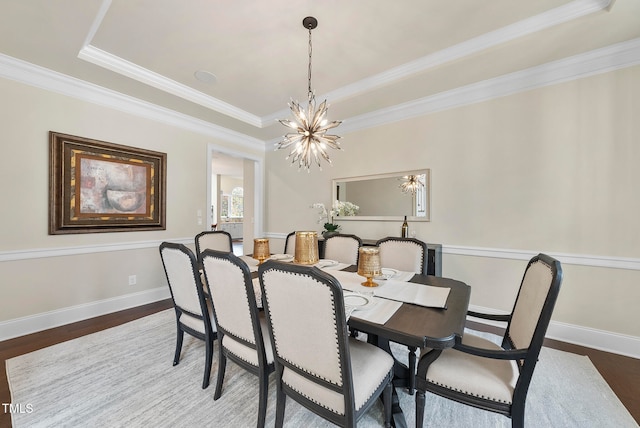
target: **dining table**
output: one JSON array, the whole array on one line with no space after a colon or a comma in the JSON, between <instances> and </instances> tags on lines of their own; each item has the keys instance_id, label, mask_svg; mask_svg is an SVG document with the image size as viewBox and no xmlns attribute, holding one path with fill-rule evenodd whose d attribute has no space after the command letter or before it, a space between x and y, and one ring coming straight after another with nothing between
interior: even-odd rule
<instances>
[{"instance_id":1,"label":"dining table","mask_svg":"<svg viewBox=\"0 0 640 428\"><path fill-rule=\"evenodd\" d=\"M441 350L455 346L456 339L463 336L471 289L464 282L449 278L405 272L397 272L402 278L395 282L391 277L379 280L381 286L372 288L367 294L376 298L377 304L378 318L366 315L368 311L348 310L348 325L353 335L362 333L367 334L367 341L385 350L391 354L390 341L406 346L408 353L408 366L394 357L394 386L392 408L392 424L397 428L406 427L407 423L399 401L397 388L405 388L409 394L413 394L415 382L416 350L428 348ZM320 260L317 267L334 276L340 282L345 292L362 292L356 284L357 266L340 263L324 263ZM395 286L412 284L417 291L427 290L436 292L436 302L432 307L427 303L416 304L405 298L396 299L393 292ZM257 277L257 267L253 262L254 267L250 266L258 292ZM442 291L445 296L442 300Z\"/></svg>"}]
</instances>

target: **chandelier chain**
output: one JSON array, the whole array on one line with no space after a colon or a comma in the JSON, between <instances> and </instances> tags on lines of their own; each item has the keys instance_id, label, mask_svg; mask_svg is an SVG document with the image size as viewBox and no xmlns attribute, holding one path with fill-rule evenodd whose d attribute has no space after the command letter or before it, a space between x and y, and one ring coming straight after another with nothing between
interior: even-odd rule
<instances>
[{"instance_id":1,"label":"chandelier chain","mask_svg":"<svg viewBox=\"0 0 640 428\"><path fill-rule=\"evenodd\" d=\"M308 32L309 32L308 51L308 60L309 58L308 65L308 98L311 99L312 97L311 77L312 71L312 37L311 33L312 29L310 26Z\"/></svg>"}]
</instances>

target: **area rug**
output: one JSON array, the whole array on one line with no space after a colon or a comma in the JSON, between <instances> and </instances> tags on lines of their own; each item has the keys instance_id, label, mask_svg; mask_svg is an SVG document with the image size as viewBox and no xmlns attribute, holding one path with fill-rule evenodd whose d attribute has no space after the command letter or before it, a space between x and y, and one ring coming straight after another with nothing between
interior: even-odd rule
<instances>
[{"instance_id":1,"label":"area rug","mask_svg":"<svg viewBox=\"0 0 640 428\"><path fill-rule=\"evenodd\" d=\"M213 401L217 368L215 361L211 376L211 386L204 391L201 387L204 365L204 347L201 341L185 336L180 364L173 368L172 363L175 341L174 311L168 310L129 323L7 360L6 367L13 405L20 404L25 412L12 414L13 428L63 427L256 427L258 386L257 378L232 363L228 364L223 393L219 400ZM608 386L587 357L544 348L528 395L525 425L529 427L638 427L636 423ZM511 421L506 417L466 406L428 394L425 412L425 426L491 428L511 426ZM327 427L333 425L317 417L291 400L287 400L285 427ZM359 427L383 427L382 406L378 402L358 423ZM414 426L415 410L414 397L401 390L398 395L409 427ZM273 374L270 386L266 426L274 426L275 401ZM406 354L406 349L399 347L393 351L400 357ZM217 357L218 348L216 344L214 362Z\"/></svg>"}]
</instances>

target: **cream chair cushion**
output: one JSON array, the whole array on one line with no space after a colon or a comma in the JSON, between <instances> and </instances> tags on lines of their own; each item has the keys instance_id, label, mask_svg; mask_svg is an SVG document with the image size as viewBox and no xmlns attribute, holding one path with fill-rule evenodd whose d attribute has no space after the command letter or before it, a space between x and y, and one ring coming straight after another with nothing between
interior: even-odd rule
<instances>
[{"instance_id":1,"label":"cream chair cushion","mask_svg":"<svg viewBox=\"0 0 640 428\"><path fill-rule=\"evenodd\" d=\"M241 359L257 367L259 364L256 350L246 346L228 335L224 335L222 341L222 346ZM260 322L267 364L270 364L274 362L272 347L265 318L261 312Z\"/></svg>"},{"instance_id":2,"label":"cream chair cushion","mask_svg":"<svg viewBox=\"0 0 640 428\"><path fill-rule=\"evenodd\" d=\"M429 367L427 374L427 380L432 383L453 390L481 398L508 404L512 403L512 397L519 374L516 361L510 360L501 360L475 356L452 349L446 349ZM500 346L489 340L471 334L465 333L463 337L463 344L475 347L493 350L503 350Z\"/></svg>"},{"instance_id":3,"label":"cream chair cushion","mask_svg":"<svg viewBox=\"0 0 640 428\"><path fill-rule=\"evenodd\" d=\"M351 359L355 408L356 411L360 409L378 388L393 365L393 359L389 354L374 346L350 337L349 342ZM330 390L308 379L297 374L293 371L285 368L282 378L283 382L312 401L340 415L345 415L343 394Z\"/></svg>"}]
</instances>

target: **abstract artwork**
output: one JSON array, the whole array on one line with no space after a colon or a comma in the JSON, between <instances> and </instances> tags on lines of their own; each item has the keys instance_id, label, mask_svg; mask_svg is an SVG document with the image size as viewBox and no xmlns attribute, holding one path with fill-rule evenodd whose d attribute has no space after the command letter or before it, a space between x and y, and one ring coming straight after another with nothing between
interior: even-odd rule
<instances>
[{"instance_id":1,"label":"abstract artwork","mask_svg":"<svg viewBox=\"0 0 640 428\"><path fill-rule=\"evenodd\" d=\"M49 234L85 233L165 229L165 188L166 154L162 153L54 132L50 132L50 175Z\"/></svg>"}]
</instances>

